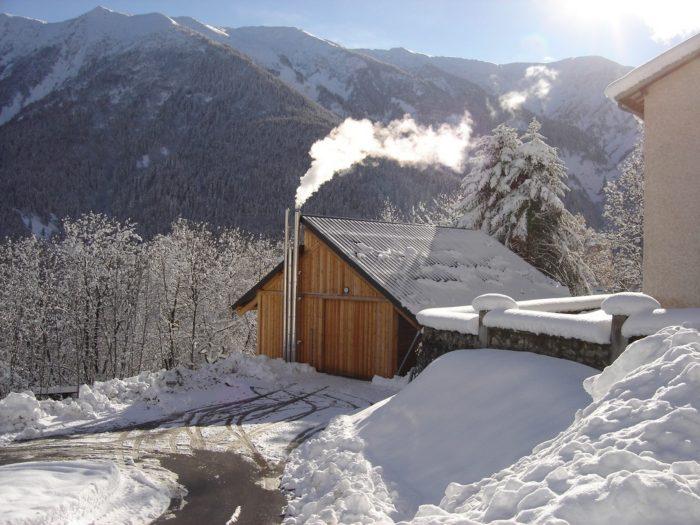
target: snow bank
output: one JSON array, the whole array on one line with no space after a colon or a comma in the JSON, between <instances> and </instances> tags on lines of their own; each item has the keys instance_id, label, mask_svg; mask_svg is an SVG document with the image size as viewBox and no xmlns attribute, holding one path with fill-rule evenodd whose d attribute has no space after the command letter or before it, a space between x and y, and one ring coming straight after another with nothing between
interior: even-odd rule
<instances>
[{"instance_id":1,"label":"snow bank","mask_svg":"<svg viewBox=\"0 0 700 525\"><path fill-rule=\"evenodd\" d=\"M625 315L629 316L652 311L660 306L659 302L652 297L642 293L632 292L625 292L612 295L604 300L601 305L601 309L606 313L612 315Z\"/></svg>"},{"instance_id":2,"label":"snow bank","mask_svg":"<svg viewBox=\"0 0 700 525\"><path fill-rule=\"evenodd\" d=\"M53 433L87 421L93 421L131 409L129 416L132 421L148 421L161 415L217 401L211 394L211 389L229 377L252 378L270 383L276 383L283 379L294 380L316 372L309 364L290 363L260 355L253 355L234 352L222 360L195 370L184 368L154 372L145 372L127 379L117 379L81 386L78 399L54 400L37 400L32 392L12 393L0 400L0 444L15 439L28 439L38 437L49 431Z\"/></svg>"},{"instance_id":3,"label":"snow bank","mask_svg":"<svg viewBox=\"0 0 700 525\"><path fill-rule=\"evenodd\" d=\"M601 344L610 344L611 316L599 310L580 314L573 314L545 312L530 310L494 310L487 313L484 317L484 324L489 327L523 331L538 334L543 334L581 340Z\"/></svg>"},{"instance_id":4,"label":"snow bank","mask_svg":"<svg viewBox=\"0 0 700 525\"><path fill-rule=\"evenodd\" d=\"M296 492L289 506L287 523L313 523L388 522L392 519L410 517L420 503L437 503L451 481L472 482L501 469L531 451L533 446L554 436L573 420L575 411L590 401L580 383L596 370L580 364L530 353L499 350L466 350L448 353L436 360L398 394L355 415L338 418L321 434L300 447L291 457L282 481L283 486Z\"/></svg>"},{"instance_id":5,"label":"snow bank","mask_svg":"<svg viewBox=\"0 0 700 525\"><path fill-rule=\"evenodd\" d=\"M623 336L628 338L649 335L654 333L663 328L670 326L686 326L700 329L700 308L663 309L663 307L655 310L636 314L628 318L623 325L622 330Z\"/></svg>"},{"instance_id":6,"label":"snow bank","mask_svg":"<svg viewBox=\"0 0 700 525\"><path fill-rule=\"evenodd\" d=\"M455 307L431 308L420 311L417 315L417 320L421 325L441 330L448 330L466 334L478 335L479 314L470 306L459 306Z\"/></svg>"},{"instance_id":7,"label":"snow bank","mask_svg":"<svg viewBox=\"0 0 700 525\"><path fill-rule=\"evenodd\" d=\"M573 424L555 438L538 446L533 453L507 468L476 483L465 485L454 483L449 486L439 506L427 505L420 508L412 523L470 524L475 523L499 523L580 525L652 525L698 523L700 519L700 412L700 332L675 326L630 345L617 361L596 377L585 381L595 400L578 414Z\"/></svg>"},{"instance_id":8,"label":"snow bank","mask_svg":"<svg viewBox=\"0 0 700 525\"><path fill-rule=\"evenodd\" d=\"M510 297L506 295L494 293L489 293L478 296L471 303L472 308L476 311L499 309L518 309L518 303Z\"/></svg>"},{"instance_id":9,"label":"snow bank","mask_svg":"<svg viewBox=\"0 0 700 525\"><path fill-rule=\"evenodd\" d=\"M0 501L2 505L2 523L24 525L84 523L128 523L132 524L149 523L165 512L169 506L171 498L171 489L168 484L156 481L141 470L134 467L118 467L113 461L86 461L58 461L18 463L0 466Z\"/></svg>"}]
</instances>

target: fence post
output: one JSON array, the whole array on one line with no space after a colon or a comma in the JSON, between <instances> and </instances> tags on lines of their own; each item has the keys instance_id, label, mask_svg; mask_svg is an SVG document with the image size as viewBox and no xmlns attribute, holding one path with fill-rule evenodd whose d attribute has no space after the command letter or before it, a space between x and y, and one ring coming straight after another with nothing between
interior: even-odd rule
<instances>
[{"instance_id":1,"label":"fence post","mask_svg":"<svg viewBox=\"0 0 700 525\"><path fill-rule=\"evenodd\" d=\"M611 364L615 361L628 345L628 339L622 335L622 328L628 317L627 315L617 314L612 315L610 340L611 344L610 355L609 359Z\"/></svg>"},{"instance_id":2,"label":"fence post","mask_svg":"<svg viewBox=\"0 0 700 525\"><path fill-rule=\"evenodd\" d=\"M488 311L489 310L479 310L479 317L478 332L479 342L482 348L487 348L489 345L489 332L488 328L484 323L484 318Z\"/></svg>"}]
</instances>

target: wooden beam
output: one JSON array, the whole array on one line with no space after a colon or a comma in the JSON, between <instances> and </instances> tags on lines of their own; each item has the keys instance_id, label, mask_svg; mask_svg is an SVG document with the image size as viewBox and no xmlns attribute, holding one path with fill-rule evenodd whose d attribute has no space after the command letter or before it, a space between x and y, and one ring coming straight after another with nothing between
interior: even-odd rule
<instances>
[{"instance_id":1,"label":"wooden beam","mask_svg":"<svg viewBox=\"0 0 700 525\"><path fill-rule=\"evenodd\" d=\"M313 292L304 292L300 293L300 297L312 297L324 299L344 300L349 301L379 302L384 303L391 303L382 297L355 296L349 295L330 294Z\"/></svg>"},{"instance_id":2,"label":"wooden beam","mask_svg":"<svg viewBox=\"0 0 700 525\"><path fill-rule=\"evenodd\" d=\"M258 305L258 297L256 293L255 298L245 304L239 306L235 308L235 312L240 316L241 316L250 311L257 309Z\"/></svg>"}]
</instances>

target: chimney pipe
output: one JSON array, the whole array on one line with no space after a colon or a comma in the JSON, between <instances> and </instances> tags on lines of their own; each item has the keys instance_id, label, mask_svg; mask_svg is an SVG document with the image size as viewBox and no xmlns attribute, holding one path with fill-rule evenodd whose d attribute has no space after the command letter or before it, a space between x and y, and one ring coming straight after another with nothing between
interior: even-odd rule
<instances>
[{"instance_id":1,"label":"chimney pipe","mask_svg":"<svg viewBox=\"0 0 700 525\"><path fill-rule=\"evenodd\" d=\"M289 296L290 292L289 279L291 272L289 271L290 261L290 210L288 207L285 211L284 249L283 278L283 327L282 350L282 356L285 361L289 361L289 353L290 343L289 331L290 325L289 321L290 315L290 307Z\"/></svg>"},{"instance_id":2,"label":"chimney pipe","mask_svg":"<svg viewBox=\"0 0 700 525\"><path fill-rule=\"evenodd\" d=\"M299 269L298 265L299 247L301 243L300 234L300 225L301 213L300 209L295 209L294 216L292 258L291 292L290 295L291 313L290 320L291 325L290 330L290 361L297 362L297 348L298 344L297 337L297 317L298 295L298 283Z\"/></svg>"}]
</instances>

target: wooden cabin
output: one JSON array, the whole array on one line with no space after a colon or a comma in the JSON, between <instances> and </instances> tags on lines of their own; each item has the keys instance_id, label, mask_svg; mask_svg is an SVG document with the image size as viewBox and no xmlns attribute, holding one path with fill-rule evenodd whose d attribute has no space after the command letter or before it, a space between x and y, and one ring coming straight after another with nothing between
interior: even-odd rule
<instances>
[{"instance_id":1,"label":"wooden cabin","mask_svg":"<svg viewBox=\"0 0 700 525\"><path fill-rule=\"evenodd\" d=\"M568 290L545 276L495 240L482 233L465 229L304 215L300 221L301 235L298 264L297 348L296 360L313 365L318 371L369 380L375 375L390 377L398 373L404 374L413 364L413 344L420 329L416 316L417 312L427 307L468 305L475 296L488 292L501 292L520 299L568 295ZM239 315L257 309L258 321L257 348L259 353L275 358L283 358L283 264L281 263L233 305Z\"/></svg>"}]
</instances>

